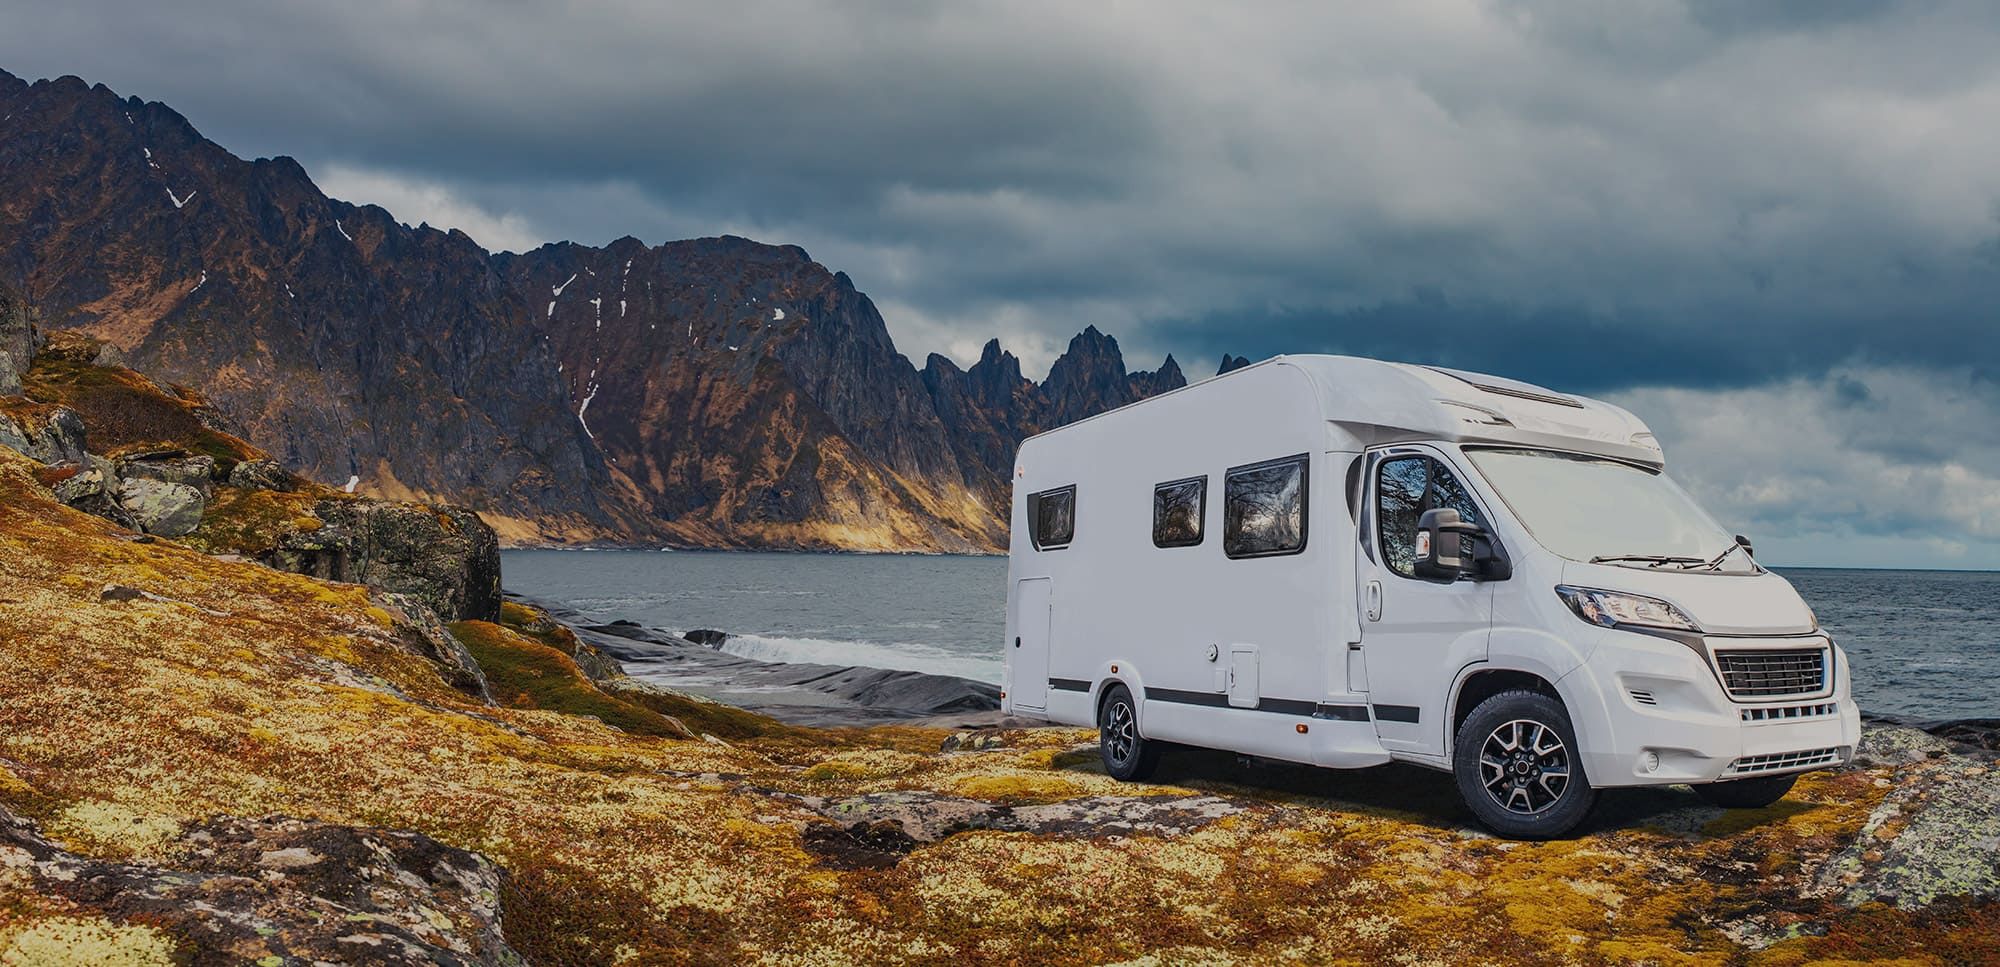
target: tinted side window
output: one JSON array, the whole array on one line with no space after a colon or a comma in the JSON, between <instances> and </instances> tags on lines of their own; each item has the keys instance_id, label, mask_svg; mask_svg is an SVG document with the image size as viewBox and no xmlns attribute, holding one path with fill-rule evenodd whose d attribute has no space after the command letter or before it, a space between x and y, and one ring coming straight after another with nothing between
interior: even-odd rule
<instances>
[{"instance_id":1,"label":"tinted side window","mask_svg":"<svg viewBox=\"0 0 2000 967\"><path fill-rule=\"evenodd\" d=\"M1074 527L1075 485L1029 495L1028 506L1031 540L1037 550L1048 550L1067 546L1072 540Z\"/></svg>"},{"instance_id":2,"label":"tinted side window","mask_svg":"<svg viewBox=\"0 0 2000 967\"><path fill-rule=\"evenodd\" d=\"M1484 522L1473 500L1447 467L1428 456L1403 456L1384 461L1378 469L1378 537L1385 563L1395 572L1406 577L1414 577L1415 540L1418 521L1424 511L1439 507L1449 507L1458 511L1465 521L1483 526Z\"/></svg>"},{"instance_id":3,"label":"tinted side window","mask_svg":"<svg viewBox=\"0 0 2000 967\"><path fill-rule=\"evenodd\" d=\"M1193 546L1202 543L1205 508L1206 475L1156 485L1153 498L1153 541L1156 546L1164 548Z\"/></svg>"},{"instance_id":4,"label":"tinted side window","mask_svg":"<svg viewBox=\"0 0 2000 967\"><path fill-rule=\"evenodd\" d=\"M1307 533L1307 455L1302 455L1231 469L1225 475L1224 550L1230 559L1296 553L1304 549Z\"/></svg>"}]
</instances>

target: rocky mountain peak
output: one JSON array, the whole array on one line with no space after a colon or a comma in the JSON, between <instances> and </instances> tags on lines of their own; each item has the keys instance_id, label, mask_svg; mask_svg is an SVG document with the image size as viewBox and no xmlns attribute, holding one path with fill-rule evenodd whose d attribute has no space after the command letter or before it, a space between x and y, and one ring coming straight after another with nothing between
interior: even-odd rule
<instances>
[{"instance_id":1,"label":"rocky mountain peak","mask_svg":"<svg viewBox=\"0 0 2000 967\"><path fill-rule=\"evenodd\" d=\"M629 235L601 247L559 241L521 253L487 253L462 232L401 224L388 210L326 198L291 158L246 162L206 139L172 109L69 79L31 83L0 76L0 113L12 117L0 149L0 274L44 310L44 329L83 331L114 346L138 371L202 390L253 441L314 479L380 496L448 500L482 507L506 540L959 551L1004 547L1012 451L1023 436L1184 384L1177 363L1132 375L1111 335L1086 327L1039 387L995 340L968 371L934 358L920 371L897 349L877 308L848 275L814 262L804 248L730 236L649 245Z\"/></svg>"},{"instance_id":2,"label":"rocky mountain peak","mask_svg":"<svg viewBox=\"0 0 2000 967\"><path fill-rule=\"evenodd\" d=\"M1177 389L1186 385L1187 381L1175 359L1169 354L1159 369L1153 372L1136 371L1129 376L1129 382L1133 399L1140 399Z\"/></svg>"}]
</instances>

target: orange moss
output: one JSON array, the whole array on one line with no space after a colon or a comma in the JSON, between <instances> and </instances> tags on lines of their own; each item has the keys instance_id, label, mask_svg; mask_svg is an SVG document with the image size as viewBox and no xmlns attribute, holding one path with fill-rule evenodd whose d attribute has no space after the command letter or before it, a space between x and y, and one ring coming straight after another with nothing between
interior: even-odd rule
<instances>
[{"instance_id":1,"label":"orange moss","mask_svg":"<svg viewBox=\"0 0 2000 967\"><path fill-rule=\"evenodd\" d=\"M217 487L204 512L199 528L180 541L208 553L234 552L253 556L274 550L287 533L316 531L325 525L312 515L312 508L319 498L313 493Z\"/></svg>"},{"instance_id":2,"label":"orange moss","mask_svg":"<svg viewBox=\"0 0 2000 967\"><path fill-rule=\"evenodd\" d=\"M284 815L412 829L491 856L510 872L504 901L508 939L534 963L803 963L1292 962L1419 963L1806 962L1910 955L1944 964L1988 960L2000 907L1946 903L1917 914L1800 898L1795 877L1771 883L1766 872L1820 863L1859 834L1882 793L1878 771L1809 777L1785 807L1694 833L1700 807L1688 792L1628 792L1679 818L1656 829L1631 820L1561 844L1507 844L1463 833L1444 776L1389 770L1297 781L1179 759L1167 764L1173 786L1125 787L1100 774L1081 730L1010 731L996 748L939 755L936 729L794 730L717 742L664 741L604 724L667 718L633 697L597 691L560 648L499 625L458 625L510 704L495 709L470 700L394 639L362 590L216 559L166 543L131 544L105 523L52 503L25 460L0 451L0 794L76 846L108 852L148 847L113 830L159 831L216 815ZM774 789L838 798L891 790L968 791L1001 799L1185 793L1189 787L1229 796L1241 812L1173 836L963 832L914 850L889 869L831 870L806 851L798 830L826 822ZM1734 945L1721 926L1745 913L1773 911L1829 926L1826 937L1800 937L1755 954ZM0 935L78 912L55 900L7 890L0 867ZM129 584L165 600L100 601L105 583ZM534 616L512 607L502 617L525 629Z\"/></svg>"},{"instance_id":3,"label":"orange moss","mask_svg":"<svg viewBox=\"0 0 2000 967\"><path fill-rule=\"evenodd\" d=\"M570 657L549 646L528 639L504 627L483 621L464 621L450 625L451 634L467 647L484 671L496 701L514 708L529 708L595 717L611 726L633 734L687 738L692 734L655 711L601 692L581 671Z\"/></svg>"},{"instance_id":4,"label":"orange moss","mask_svg":"<svg viewBox=\"0 0 2000 967\"><path fill-rule=\"evenodd\" d=\"M67 406L75 410L89 428L91 449L112 457L157 450L185 450L213 457L224 474L238 462L265 457L264 453L239 438L205 427L195 413L202 402L189 391L173 392L128 369L97 366L66 353L44 351L22 379L27 395L43 402Z\"/></svg>"}]
</instances>

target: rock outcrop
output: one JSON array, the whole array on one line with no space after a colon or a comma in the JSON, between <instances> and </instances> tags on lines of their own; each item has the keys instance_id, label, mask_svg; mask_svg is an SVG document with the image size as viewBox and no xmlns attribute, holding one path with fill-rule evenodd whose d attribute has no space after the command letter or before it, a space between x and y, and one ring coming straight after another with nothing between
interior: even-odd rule
<instances>
[{"instance_id":1,"label":"rock outcrop","mask_svg":"<svg viewBox=\"0 0 2000 967\"><path fill-rule=\"evenodd\" d=\"M41 308L47 327L99 337L71 347L75 364L121 364L197 391L249 439L312 479L382 497L469 504L513 542L599 541L700 546L986 551L1004 548L1012 452L1022 435L1185 383L1172 359L1157 372L1128 373L1114 341L1091 328L1078 337L1042 387L1025 381L1010 357L920 373L897 350L877 309L847 276L814 262L803 249L723 236L648 246L628 236L601 248L560 242L518 254L489 254L463 233L400 225L388 211L326 198L291 158L244 161L205 139L174 110L68 77L31 84L0 71L0 112L10 116L0 151L0 281L16 282Z\"/></svg>"},{"instance_id":2,"label":"rock outcrop","mask_svg":"<svg viewBox=\"0 0 2000 967\"><path fill-rule=\"evenodd\" d=\"M83 856L57 846L26 820L0 804L0 889L65 901L73 910L0 940L0 964L169 963L221 964L362 963L393 965L515 965L526 963L504 940L500 902L504 875L486 858L415 833L328 824L286 817L216 819L188 827L157 847L172 862L119 862Z\"/></svg>"},{"instance_id":3,"label":"rock outcrop","mask_svg":"<svg viewBox=\"0 0 2000 967\"><path fill-rule=\"evenodd\" d=\"M200 525L206 501L201 491L189 485L141 477L122 480L119 489L118 504L145 533L168 537L181 537L194 532Z\"/></svg>"},{"instance_id":4,"label":"rock outcrop","mask_svg":"<svg viewBox=\"0 0 2000 967\"><path fill-rule=\"evenodd\" d=\"M289 570L338 581L371 585L410 595L450 620L498 618L501 601L501 571L497 535L472 512L462 508L328 497L314 504L310 515L322 526L291 531L280 541L278 549L261 557Z\"/></svg>"},{"instance_id":5,"label":"rock outcrop","mask_svg":"<svg viewBox=\"0 0 2000 967\"><path fill-rule=\"evenodd\" d=\"M98 341L69 332L51 340L23 375L23 394L0 399L0 444L47 465L40 479L62 503L146 534L181 540L206 552L240 555L279 569L408 595L445 620L496 618L501 604L499 546L496 532L476 514L463 508L356 496L301 479L266 454L225 430L226 423L204 397L183 387L164 385L123 367L106 364Z\"/></svg>"},{"instance_id":6,"label":"rock outcrop","mask_svg":"<svg viewBox=\"0 0 2000 967\"><path fill-rule=\"evenodd\" d=\"M438 614L423 601L414 595L385 592L372 597L395 620L393 630L410 651L436 664L446 682L488 704L494 703L491 689L481 666L465 645L448 630Z\"/></svg>"},{"instance_id":7,"label":"rock outcrop","mask_svg":"<svg viewBox=\"0 0 2000 967\"><path fill-rule=\"evenodd\" d=\"M28 306L11 288L0 282L0 397L20 394L22 388L21 377L28 369L40 346L39 334Z\"/></svg>"}]
</instances>

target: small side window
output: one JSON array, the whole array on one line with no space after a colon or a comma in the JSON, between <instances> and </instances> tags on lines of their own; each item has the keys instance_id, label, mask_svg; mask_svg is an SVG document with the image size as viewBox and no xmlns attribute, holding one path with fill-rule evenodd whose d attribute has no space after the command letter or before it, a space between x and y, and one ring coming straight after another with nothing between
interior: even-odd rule
<instances>
[{"instance_id":1,"label":"small side window","mask_svg":"<svg viewBox=\"0 0 2000 967\"><path fill-rule=\"evenodd\" d=\"M1076 487L1072 485L1029 495L1028 512L1031 540L1037 550L1051 550L1066 547L1073 538Z\"/></svg>"},{"instance_id":2,"label":"small side window","mask_svg":"<svg viewBox=\"0 0 2000 967\"><path fill-rule=\"evenodd\" d=\"M1414 577L1415 545L1418 522L1423 512L1438 507L1449 507L1457 510L1467 523L1483 524L1482 515L1466 490L1446 466L1428 455L1397 456L1379 464L1377 480L1377 521L1379 542L1386 565L1400 576Z\"/></svg>"},{"instance_id":3,"label":"small side window","mask_svg":"<svg viewBox=\"0 0 2000 967\"><path fill-rule=\"evenodd\" d=\"M1307 482L1308 456L1304 454L1230 469L1225 476L1224 548L1227 558L1246 558L1290 554L1302 551L1306 543L1308 519Z\"/></svg>"},{"instance_id":4,"label":"small side window","mask_svg":"<svg viewBox=\"0 0 2000 967\"><path fill-rule=\"evenodd\" d=\"M1200 545L1203 539L1203 522L1205 515L1206 475L1156 485L1153 497L1153 542L1157 547L1170 548Z\"/></svg>"}]
</instances>

